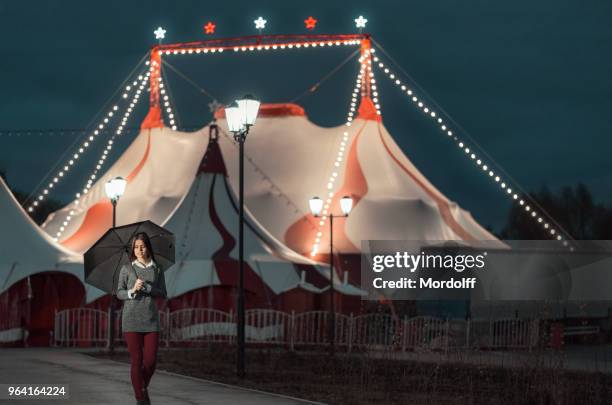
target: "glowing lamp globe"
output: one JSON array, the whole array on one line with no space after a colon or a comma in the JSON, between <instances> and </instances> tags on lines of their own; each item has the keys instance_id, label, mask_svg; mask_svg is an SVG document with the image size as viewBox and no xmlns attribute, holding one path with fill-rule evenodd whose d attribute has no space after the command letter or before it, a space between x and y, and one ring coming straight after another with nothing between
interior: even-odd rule
<instances>
[{"instance_id":1,"label":"glowing lamp globe","mask_svg":"<svg viewBox=\"0 0 612 405\"><path fill-rule=\"evenodd\" d=\"M314 197L309 200L309 205L312 215L316 217L319 216L322 210L323 206L323 200L318 197Z\"/></svg>"},{"instance_id":2,"label":"glowing lamp globe","mask_svg":"<svg viewBox=\"0 0 612 405\"><path fill-rule=\"evenodd\" d=\"M237 103L234 102L229 106L225 108L225 113L227 125L230 132L234 133L238 133L242 132L245 128L243 122L240 109Z\"/></svg>"},{"instance_id":3,"label":"glowing lamp globe","mask_svg":"<svg viewBox=\"0 0 612 405\"><path fill-rule=\"evenodd\" d=\"M260 105L260 102L251 95L246 95L241 99L236 101L240 110L240 114L244 125L248 127L254 125L257 117Z\"/></svg>"},{"instance_id":4,"label":"glowing lamp globe","mask_svg":"<svg viewBox=\"0 0 612 405\"><path fill-rule=\"evenodd\" d=\"M340 201L341 210L345 216L348 216L352 208L353 202L352 198L347 196L344 196Z\"/></svg>"},{"instance_id":5,"label":"glowing lamp globe","mask_svg":"<svg viewBox=\"0 0 612 405\"><path fill-rule=\"evenodd\" d=\"M124 178L120 177L115 177L107 182L105 185L105 191L108 198L113 201L116 201L124 194L127 182Z\"/></svg>"}]
</instances>

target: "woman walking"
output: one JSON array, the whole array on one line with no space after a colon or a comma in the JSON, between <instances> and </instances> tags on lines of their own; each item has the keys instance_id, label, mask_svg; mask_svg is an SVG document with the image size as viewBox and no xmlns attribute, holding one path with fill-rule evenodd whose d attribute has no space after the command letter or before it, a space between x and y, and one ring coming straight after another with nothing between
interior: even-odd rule
<instances>
[{"instance_id":1,"label":"woman walking","mask_svg":"<svg viewBox=\"0 0 612 405\"><path fill-rule=\"evenodd\" d=\"M159 337L159 318L155 297L166 298L166 287L163 271L157 266L149 238L146 233L142 232L137 234L132 238L130 254L131 265L125 265L121 268L118 282L117 297L124 301L122 313L122 328L131 358L131 378L137 405L149 405L150 401L147 388L155 370Z\"/></svg>"}]
</instances>

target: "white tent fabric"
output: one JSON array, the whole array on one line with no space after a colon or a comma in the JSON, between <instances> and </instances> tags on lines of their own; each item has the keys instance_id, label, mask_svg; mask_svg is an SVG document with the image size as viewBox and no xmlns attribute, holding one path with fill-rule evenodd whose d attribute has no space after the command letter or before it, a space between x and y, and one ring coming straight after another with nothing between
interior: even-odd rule
<instances>
[{"instance_id":1,"label":"white tent fabric","mask_svg":"<svg viewBox=\"0 0 612 405\"><path fill-rule=\"evenodd\" d=\"M0 293L4 292L14 284L27 277L37 273L48 271L59 271L72 274L81 280L83 276L82 263L82 256L74 253L55 242L33 222L19 204L2 178L0 178L0 209L2 213L0 217L0 228L3 233L2 243L0 243Z\"/></svg>"},{"instance_id":2,"label":"white tent fabric","mask_svg":"<svg viewBox=\"0 0 612 405\"><path fill-rule=\"evenodd\" d=\"M397 146L381 122L357 118L350 127L319 128L303 116L295 115L274 118L259 118L251 130L246 143L246 152L249 158L246 162L245 194L249 209L253 215L273 236L301 254L309 254L317 231L323 232L318 252L328 252L328 222L321 226L309 215L308 200L316 195L326 199L333 194L333 213L339 213L338 199L345 193L357 200L349 217L335 222L334 245L342 253L359 253L361 240L496 240L496 238L477 223L470 214L440 193L416 168ZM221 149L226 162L232 187L237 190L237 150L229 136L221 137ZM308 222L300 234L301 240L292 239L287 230L301 221ZM339 167L335 165L339 151L343 154ZM335 172L337 177L331 189L328 184ZM345 145L341 144L344 131L349 135ZM219 120L219 127L225 128L224 118Z\"/></svg>"},{"instance_id":3,"label":"white tent fabric","mask_svg":"<svg viewBox=\"0 0 612 405\"><path fill-rule=\"evenodd\" d=\"M89 192L81 198L78 205L71 204L50 215L42 226L51 237L57 237L57 233L67 217L71 215L71 219L60 237L60 242L65 246L79 253L85 252L111 225L111 216L112 208L105 194L105 183L112 178L118 176L126 178L128 182L125 192L117 204L117 225L125 224L147 219L159 224L165 223L169 215L188 192L209 139L207 131L202 130L191 133L172 131L169 127L142 131L121 156L93 185Z\"/></svg>"},{"instance_id":4,"label":"white tent fabric","mask_svg":"<svg viewBox=\"0 0 612 405\"><path fill-rule=\"evenodd\" d=\"M193 133L181 133L165 128L142 131L125 152L80 202L78 206L68 206L50 215L43 227L53 235L68 215L73 218L63 235L61 242L82 253L108 229L111 211L103 191L106 180L119 175L129 180L126 191L118 203L117 224L128 223L149 219L164 226L175 234L177 246L177 264L168 270L166 277L169 296L171 298L199 288L221 283L212 256L223 245L223 240L211 220L209 201L212 193L216 213L224 228L231 232L233 238L237 240L238 219L234 194L226 183L225 175L217 175L198 171L209 141L208 131L204 129ZM301 279L293 263L310 265L317 270L316 263L293 252L276 240L246 211L248 225L245 237L246 258L250 266L271 290L277 294L296 288L303 288L313 292L321 292L316 287ZM105 294L93 288L86 298L89 303ZM237 245L230 252L230 259L238 260ZM172 150L178 151L178 158L169 158ZM99 209L105 204L106 210Z\"/></svg>"},{"instance_id":5,"label":"white tent fabric","mask_svg":"<svg viewBox=\"0 0 612 405\"><path fill-rule=\"evenodd\" d=\"M334 205L343 194L351 195L356 202L349 218L338 219L334 232L334 247L343 253L359 253L361 239L410 240L497 240L465 211L444 196L421 174L401 151L379 120L356 118L349 127L322 128L309 121L299 106L291 105L283 110L274 105L262 105L261 113L246 142L245 188L247 221L250 225L245 242L246 257L251 267L272 291L279 293L297 287L320 291L317 287L305 284L291 263L316 265L308 256L319 231L319 254L328 252L328 223L321 224L309 214L308 200L314 195L332 199ZM170 295L174 296L208 285L216 285L220 282L212 256L223 243L221 235L216 231L209 212L209 198L211 194L221 222L237 241L238 220L235 207L238 183L237 145L225 131L225 121L221 116L218 123L222 133L218 140L230 186L226 186L226 176L218 176L213 188L213 174L200 172L200 163L209 143L209 132L205 129L190 133L174 131L167 128L143 130L123 154L80 201L78 206L70 205L49 216L43 227L54 238L68 215L73 218L59 238L63 245L81 254L110 227L111 208L104 193L104 183L113 176L124 176L128 181L128 186L118 205L117 220L118 225L149 219L172 230L177 238L177 264L169 271L167 280ZM339 291L359 295L360 291L336 278ZM315 266L322 275L329 276L326 266ZM230 252L230 258L237 259L237 245ZM330 176L334 176L335 182L328 186ZM315 256L315 260L323 262L324 256Z\"/></svg>"},{"instance_id":6,"label":"white tent fabric","mask_svg":"<svg viewBox=\"0 0 612 405\"><path fill-rule=\"evenodd\" d=\"M177 246L177 263L169 272L167 278L169 294L176 296L203 287L221 284L214 261L212 257L223 245L223 239L210 218L212 208L225 230L236 232L238 228L238 218L235 207L236 201L226 183L225 174L204 172L198 173L186 197L164 226L175 234ZM309 264L313 266L314 262L291 253L277 242L265 237L253 223L252 219L247 211L245 230L245 258L250 266L274 293L279 294L297 287L310 288L310 290L319 290L308 283L301 281L292 263ZM229 257L238 261L238 247L235 243Z\"/></svg>"},{"instance_id":7,"label":"white tent fabric","mask_svg":"<svg viewBox=\"0 0 612 405\"><path fill-rule=\"evenodd\" d=\"M287 240L287 231L290 226L308 216L308 200L314 195L328 196L328 179L333 172L337 173L334 191L348 188L342 183L355 182L355 173L346 176L347 165L356 164L363 179L358 185L364 189L351 214L340 226L346 229L350 245L357 247L362 239L446 240L495 240L494 236L481 227L470 215L444 196L421 174L401 151L380 121L356 119L350 127L320 128L303 116L260 117L247 139L246 148L245 192L247 208L260 227L282 244L294 248ZM71 209L75 212L60 241L80 253L89 247L75 241L88 213L97 204L106 203L103 188L107 178L118 175L128 178L128 186L118 205L118 224L134 222L147 217L157 223L165 223L189 190L208 141L208 135L204 129L191 134L163 129L144 130L121 157L92 188L77 208L69 206L51 215L44 225L45 230L53 237ZM232 187L237 192L237 148L230 136L221 136L219 142ZM345 130L349 135L340 167L334 166L342 135ZM325 234L320 244L322 252L326 249ZM317 229L317 221L311 221L311 230ZM221 118L218 126L223 130L225 123ZM88 243L95 241L96 234Z\"/></svg>"}]
</instances>

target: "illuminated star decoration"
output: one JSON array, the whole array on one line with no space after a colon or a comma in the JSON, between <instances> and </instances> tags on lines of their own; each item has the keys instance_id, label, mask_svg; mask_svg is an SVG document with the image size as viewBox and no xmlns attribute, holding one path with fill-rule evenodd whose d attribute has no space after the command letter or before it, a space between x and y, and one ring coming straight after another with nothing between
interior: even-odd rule
<instances>
[{"instance_id":1,"label":"illuminated star decoration","mask_svg":"<svg viewBox=\"0 0 612 405\"><path fill-rule=\"evenodd\" d=\"M265 26L267 22L267 20L263 19L261 16L257 18L259 19L254 20L255 28L261 32L261 30L265 29Z\"/></svg>"},{"instance_id":2,"label":"illuminated star decoration","mask_svg":"<svg viewBox=\"0 0 612 405\"><path fill-rule=\"evenodd\" d=\"M355 23L356 23L356 27L360 29L365 28L366 24L367 24L368 20L364 18L364 17L360 15L358 18L354 19Z\"/></svg>"},{"instance_id":3,"label":"illuminated star decoration","mask_svg":"<svg viewBox=\"0 0 612 405\"><path fill-rule=\"evenodd\" d=\"M318 21L311 16L309 16L304 22L307 29L312 30L314 29Z\"/></svg>"},{"instance_id":4,"label":"illuminated star decoration","mask_svg":"<svg viewBox=\"0 0 612 405\"><path fill-rule=\"evenodd\" d=\"M164 39L166 31L167 30L163 29L160 25L154 32L155 36L155 38L159 40L160 44L161 42L161 40Z\"/></svg>"},{"instance_id":5,"label":"illuminated star decoration","mask_svg":"<svg viewBox=\"0 0 612 405\"><path fill-rule=\"evenodd\" d=\"M217 26L210 21L204 26L205 34L209 35L214 34L214 32L216 27Z\"/></svg>"}]
</instances>

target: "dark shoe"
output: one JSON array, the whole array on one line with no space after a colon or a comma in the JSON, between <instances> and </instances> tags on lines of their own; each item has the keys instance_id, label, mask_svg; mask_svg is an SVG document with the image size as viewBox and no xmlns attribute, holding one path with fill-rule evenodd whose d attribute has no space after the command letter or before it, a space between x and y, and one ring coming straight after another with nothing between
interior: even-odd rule
<instances>
[{"instance_id":1,"label":"dark shoe","mask_svg":"<svg viewBox=\"0 0 612 405\"><path fill-rule=\"evenodd\" d=\"M149 404L145 401L147 400L142 399L144 400L136 400L136 405L147 405Z\"/></svg>"},{"instance_id":2,"label":"dark shoe","mask_svg":"<svg viewBox=\"0 0 612 405\"><path fill-rule=\"evenodd\" d=\"M149 399L148 389L145 389L144 392L144 397L145 395L144 401L145 399L145 405L151 405L150 398Z\"/></svg>"}]
</instances>

